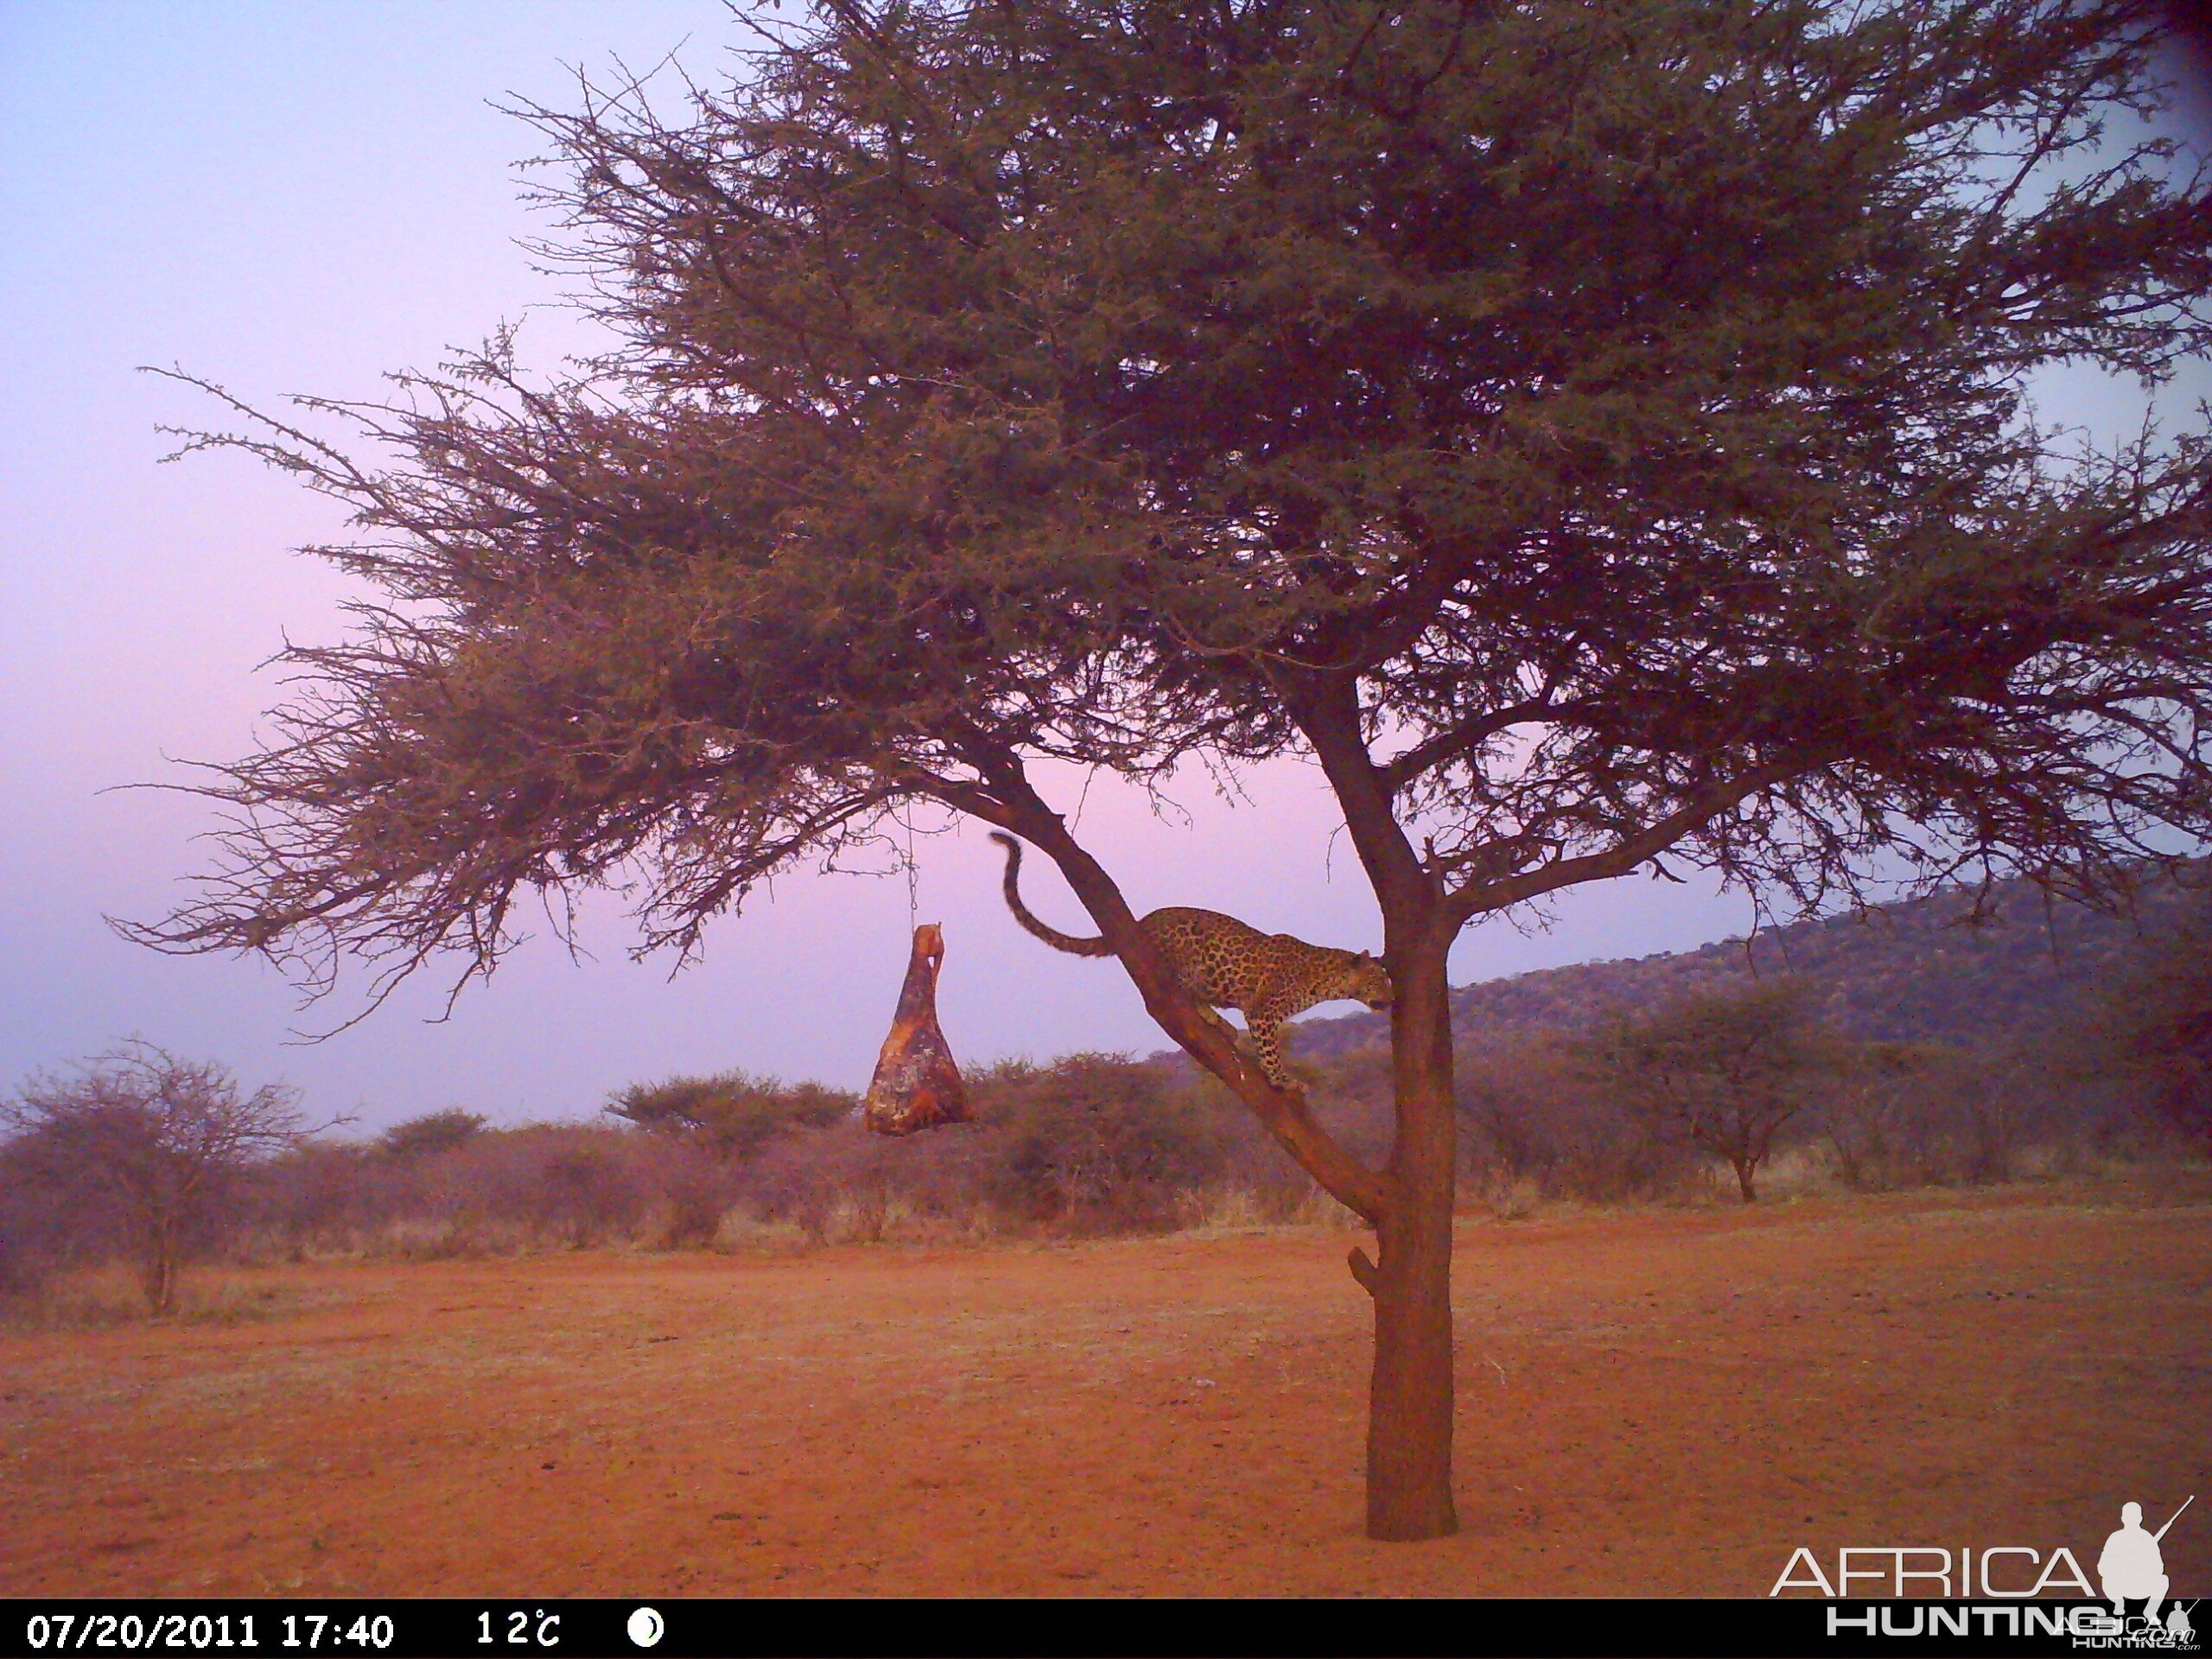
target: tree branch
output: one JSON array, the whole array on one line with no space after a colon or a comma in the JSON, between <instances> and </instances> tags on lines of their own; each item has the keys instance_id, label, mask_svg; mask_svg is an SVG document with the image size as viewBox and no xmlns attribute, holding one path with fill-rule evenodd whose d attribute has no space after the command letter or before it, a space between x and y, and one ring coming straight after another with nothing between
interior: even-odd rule
<instances>
[{"instance_id":1,"label":"tree branch","mask_svg":"<svg viewBox=\"0 0 2212 1659\"><path fill-rule=\"evenodd\" d=\"M1195 1001L1141 926L1110 875L1069 833L1063 820L1033 791L1016 755L1004 749L967 758L982 772L1003 817L991 818L1020 834L1052 856L1139 989L1149 1014L1185 1051L1233 1090L1283 1147L1330 1194L1370 1224L1378 1224L1391 1201L1389 1179L1358 1162L1313 1119L1301 1092L1275 1087L1236 1044L1230 1027Z\"/></svg>"},{"instance_id":2,"label":"tree branch","mask_svg":"<svg viewBox=\"0 0 2212 1659\"><path fill-rule=\"evenodd\" d=\"M1432 770L1461 756L1514 726L1542 717L1555 717L1565 710L1540 697L1501 708L1475 721L1442 731L1381 764L1377 770L1387 788L1394 796Z\"/></svg>"},{"instance_id":3,"label":"tree branch","mask_svg":"<svg viewBox=\"0 0 2212 1659\"><path fill-rule=\"evenodd\" d=\"M1346 826L1383 909L1387 948L1395 948L1404 931L1422 925L1433 915L1435 887L1392 810L1393 790L1385 770L1376 766L1361 730L1357 680L1348 675L1305 675L1278 671L1274 677L1289 713L1312 744L1345 816Z\"/></svg>"},{"instance_id":4,"label":"tree branch","mask_svg":"<svg viewBox=\"0 0 2212 1659\"><path fill-rule=\"evenodd\" d=\"M1680 809L1603 852L1557 860L1529 872L1490 881L1472 880L1448 892L1444 900L1446 912L1455 928L1478 914L1498 910L1563 887L1628 874L1707 821L1764 788L1813 769L1813 762L1794 760L1756 768L1738 778L1707 786Z\"/></svg>"}]
</instances>

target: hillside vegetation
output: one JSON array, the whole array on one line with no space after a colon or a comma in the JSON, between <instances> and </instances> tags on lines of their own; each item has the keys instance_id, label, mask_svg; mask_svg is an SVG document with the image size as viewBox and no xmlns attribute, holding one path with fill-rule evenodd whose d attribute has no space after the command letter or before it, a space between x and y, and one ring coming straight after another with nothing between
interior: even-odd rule
<instances>
[{"instance_id":1,"label":"hillside vegetation","mask_svg":"<svg viewBox=\"0 0 2212 1659\"><path fill-rule=\"evenodd\" d=\"M1976 909L1972 893L1961 891L1858 913L1810 919L1686 951L1573 965L1468 984L1452 991L1454 1027L1461 1040L1512 1033L1580 1033L1608 1018L1642 1015L1692 995L1738 991L1785 975L1804 986L1811 1014L1840 1037L1859 1042L1937 1043L1977 1052L2012 1046L2088 1018L2101 989L2121 982L2146 940L2169 934L2212 881L2212 864L2198 863L2180 886L2169 879L2145 883L2129 914L2101 914L2072 904L2051 904L2024 880L1999 884ZM1388 1041L1388 1015L1365 1014L1300 1023L1295 1052L1306 1059L1330 1059Z\"/></svg>"}]
</instances>

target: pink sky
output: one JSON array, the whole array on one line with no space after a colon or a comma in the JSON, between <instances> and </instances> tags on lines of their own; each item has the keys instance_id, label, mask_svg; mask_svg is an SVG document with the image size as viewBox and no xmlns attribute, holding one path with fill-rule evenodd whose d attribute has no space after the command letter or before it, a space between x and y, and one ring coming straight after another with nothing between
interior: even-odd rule
<instances>
[{"instance_id":1,"label":"pink sky","mask_svg":"<svg viewBox=\"0 0 2212 1659\"><path fill-rule=\"evenodd\" d=\"M534 151L534 133L486 105L512 93L565 104L574 65L649 64L675 48L696 75L712 77L733 31L719 0L590 3L109 5L16 2L0 9L0 1089L133 1035L232 1065L249 1083L286 1076L324 1113L357 1109L367 1128L453 1104L506 1120L587 1113L628 1081L728 1066L863 1084L897 994L910 912L904 881L796 876L714 935L706 963L669 982L670 963L628 963L629 927L613 905L593 917L581 966L543 938L438 1026L431 984L326 1044L284 1046L297 1015L289 988L257 963L162 957L116 939L101 915L155 916L180 897L208 815L187 798L110 787L181 777L167 758L236 759L279 689L257 666L283 641L334 633L340 581L286 550L336 528L331 508L235 457L160 467L159 423L220 423L204 402L134 367L178 363L266 406L289 391L374 397L382 372L435 363L442 349L521 319L526 357L547 363L586 340L513 238L544 230L516 205L512 163ZM1243 805L1192 779L1166 821L1103 780L1089 792L1084 823L1136 905L1201 904L1321 942L1371 947L1380 929L1356 867L1316 774L1288 763L1254 774ZM920 845L920 918L946 925L941 1015L962 1058L1163 1046L1117 969L1056 955L1018 931L997 898L998 854L974 827ZM1686 948L1745 930L1749 900L1635 877L1567 895L1542 935L1493 920L1466 934L1453 961L1461 982L1560 963ZM2069 418L2120 420L2126 400L2083 381L2063 392ZM1083 927L1074 900L1038 869L1031 903L1064 927Z\"/></svg>"}]
</instances>

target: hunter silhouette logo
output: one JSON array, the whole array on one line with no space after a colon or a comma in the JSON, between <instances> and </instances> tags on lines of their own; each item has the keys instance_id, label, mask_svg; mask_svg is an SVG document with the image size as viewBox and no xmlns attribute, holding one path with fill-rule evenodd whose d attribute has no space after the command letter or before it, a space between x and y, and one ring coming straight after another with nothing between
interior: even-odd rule
<instances>
[{"instance_id":1,"label":"hunter silhouette logo","mask_svg":"<svg viewBox=\"0 0 2212 1659\"><path fill-rule=\"evenodd\" d=\"M2144 1600L2143 1616L2147 1625L2158 1625L2160 1605L2165 1600L2170 1586L2159 1546L2167 1533L2195 1499L2192 1493L2154 1535L2143 1529L2141 1505L2132 1501L2124 1504L2120 1512L2121 1526L2108 1536L2097 1564L2101 1586L2115 1616L2123 1616L2127 1600ZM2177 1606L2173 1612L2187 1625L2186 1613Z\"/></svg>"}]
</instances>

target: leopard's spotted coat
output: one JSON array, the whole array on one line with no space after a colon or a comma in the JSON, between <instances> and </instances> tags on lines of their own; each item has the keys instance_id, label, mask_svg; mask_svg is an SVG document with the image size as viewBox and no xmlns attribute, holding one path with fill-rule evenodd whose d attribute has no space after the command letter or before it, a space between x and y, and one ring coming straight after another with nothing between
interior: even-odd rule
<instances>
[{"instance_id":1,"label":"leopard's spotted coat","mask_svg":"<svg viewBox=\"0 0 2212 1659\"><path fill-rule=\"evenodd\" d=\"M1354 999L1378 1010L1389 1007L1394 992L1386 969L1370 954L1312 944L1286 934L1266 934L1231 917L1209 910L1177 906L1154 910L1138 923L1196 1000L1208 1009L1233 1008L1245 1015L1247 1038L1267 1077L1280 1087L1293 1084L1283 1061L1281 1026L1289 1017L1324 1001ZM1018 892L1021 845L1007 834L993 834L1008 852L1002 887L1008 906L1022 927L1056 949L1081 956L1101 957L1112 954L1103 938L1079 938L1055 931L1028 911Z\"/></svg>"}]
</instances>

